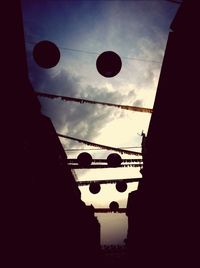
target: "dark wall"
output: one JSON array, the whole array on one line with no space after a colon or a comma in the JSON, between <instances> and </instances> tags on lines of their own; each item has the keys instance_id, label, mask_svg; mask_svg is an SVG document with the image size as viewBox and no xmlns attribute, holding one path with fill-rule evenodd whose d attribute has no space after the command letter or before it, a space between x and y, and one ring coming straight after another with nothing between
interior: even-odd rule
<instances>
[{"instance_id":1,"label":"dark wall","mask_svg":"<svg viewBox=\"0 0 200 268\"><path fill-rule=\"evenodd\" d=\"M199 228L197 224L199 205L197 173L198 169L196 162L197 143L198 137L196 130L198 127L198 115L197 108L199 76L198 72L199 54L198 38L199 32L199 10L197 1L184 1L179 10L171 26L158 86L151 120L147 137L146 146L147 153L144 156L144 170L143 183L140 183L138 193L129 197L129 205L130 209L128 210L129 222L128 244L131 258L136 267L144 267L148 266L157 267L173 267L185 265L191 267L198 262L197 248Z\"/></svg>"},{"instance_id":2,"label":"dark wall","mask_svg":"<svg viewBox=\"0 0 200 268\"><path fill-rule=\"evenodd\" d=\"M88 213L88 209L81 199L79 190L70 169L67 164L67 158L50 119L40 113L40 104L35 95L28 77L20 1L13 1L2 10L6 16L4 27L8 33L5 38L6 48L2 51L6 55L5 76L5 83L2 87L2 92L6 94L2 101L6 105L2 114L3 122L2 127L5 134L3 141L5 149L2 154L4 161L1 179L1 206L1 231L2 257L3 267L76 267L81 260L83 266L88 263L92 256L98 258L100 247L100 239L99 224L93 214Z\"/></svg>"}]
</instances>

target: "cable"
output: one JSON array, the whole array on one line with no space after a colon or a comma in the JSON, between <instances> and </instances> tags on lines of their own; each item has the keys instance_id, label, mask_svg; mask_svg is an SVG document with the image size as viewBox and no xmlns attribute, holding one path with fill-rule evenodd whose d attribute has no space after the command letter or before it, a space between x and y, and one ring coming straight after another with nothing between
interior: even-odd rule
<instances>
[{"instance_id":1,"label":"cable","mask_svg":"<svg viewBox=\"0 0 200 268\"><path fill-rule=\"evenodd\" d=\"M95 101L84 99L71 97L59 95L45 93L37 92L37 91L35 92L37 96L50 98L53 99L59 98L63 101L72 101L77 102L81 104L85 103L94 104L98 104L103 105L110 106L127 110L132 111L142 112L151 113L153 112L153 109L140 107L132 106L117 104L110 103L104 102Z\"/></svg>"},{"instance_id":2,"label":"cable","mask_svg":"<svg viewBox=\"0 0 200 268\"><path fill-rule=\"evenodd\" d=\"M98 180L94 180L80 181L76 181L79 187L80 186L86 186L91 184L92 183L107 184L114 184L118 182L119 181L121 182L122 181L126 183L138 182L143 179L141 178L129 178L125 179L110 179Z\"/></svg>"},{"instance_id":3,"label":"cable","mask_svg":"<svg viewBox=\"0 0 200 268\"><path fill-rule=\"evenodd\" d=\"M82 53L91 54L99 55L101 53L87 51L85 50L74 49L70 48L62 47L57 47L63 50L66 50L76 52Z\"/></svg>"},{"instance_id":4,"label":"cable","mask_svg":"<svg viewBox=\"0 0 200 268\"><path fill-rule=\"evenodd\" d=\"M113 213L110 208L94 208L94 212L97 213ZM118 210L114 213L126 213L127 209L125 208L118 208Z\"/></svg>"},{"instance_id":5,"label":"cable","mask_svg":"<svg viewBox=\"0 0 200 268\"><path fill-rule=\"evenodd\" d=\"M68 163L68 167L72 169L100 169L104 168L103 169L107 168L111 169L112 168L125 168L138 167L142 168L144 166L141 164L126 164L114 167L111 167L107 165L92 165L87 167L83 167L78 165L74 165L70 164L70 166Z\"/></svg>"},{"instance_id":6,"label":"cable","mask_svg":"<svg viewBox=\"0 0 200 268\"><path fill-rule=\"evenodd\" d=\"M161 64L163 62L152 60L148 60L142 59L131 57L126 57L122 56L121 58L128 59L129 60L133 60L145 62L148 62Z\"/></svg>"},{"instance_id":7,"label":"cable","mask_svg":"<svg viewBox=\"0 0 200 268\"><path fill-rule=\"evenodd\" d=\"M56 46L60 49L63 50L76 52L81 53L96 55L100 55L102 53L87 51L88 50L74 49L66 47ZM161 63L162 62L153 60L141 59L133 57L128 57L122 56L120 57L125 59L132 60L133 60L145 62L149 62L161 64ZM38 43L34 42L27 41L25 42L32 45L36 45Z\"/></svg>"},{"instance_id":8,"label":"cable","mask_svg":"<svg viewBox=\"0 0 200 268\"><path fill-rule=\"evenodd\" d=\"M81 148L83 149L79 148L74 148L70 149L64 148L64 150L69 152L72 151L92 151L101 150L105 150L107 149L96 148L92 148L86 149L88 148ZM141 148L141 146L135 146L133 147L121 147L118 149L128 149L137 148Z\"/></svg>"},{"instance_id":9,"label":"cable","mask_svg":"<svg viewBox=\"0 0 200 268\"><path fill-rule=\"evenodd\" d=\"M89 145L96 147L102 148L103 149L115 151L119 152L123 154L123 153L131 155L134 155L141 156L142 154L143 153L131 151L122 149L109 146L104 145L91 142L85 140L79 139L69 136L57 133L58 136L64 138L70 139L76 141Z\"/></svg>"},{"instance_id":10,"label":"cable","mask_svg":"<svg viewBox=\"0 0 200 268\"><path fill-rule=\"evenodd\" d=\"M143 159L122 159L122 162L125 163L140 162L140 163L143 162ZM95 163L106 163L108 162L107 159L92 159L92 162ZM79 161L75 158L71 159L72 158L68 159L67 158L68 163L70 163L77 164L78 162Z\"/></svg>"},{"instance_id":11,"label":"cable","mask_svg":"<svg viewBox=\"0 0 200 268\"><path fill-rule=\"evenodd\" d=\"M165 1L178 4L182 4L184 2L173 0L167 0Z\"/></svg>"},{"instance_id":12,"label":"cable","mask_svg":"<svg viewBox=\"0 0 200 268\"><path fill-rule=\"evenodd\" d=\"M59 47L60 49L65 50L77 52L82 53L90 54L94 55L95 53L95 55L99 55L102 53L92 52L84 50L73 49L64 47ZM121 58L127 59L129 60L133 60L145 62L149 62L161 64L161 62L153 60L139 59L140 58L130 57L121 56Z\"/></svg>"}]
</instances>

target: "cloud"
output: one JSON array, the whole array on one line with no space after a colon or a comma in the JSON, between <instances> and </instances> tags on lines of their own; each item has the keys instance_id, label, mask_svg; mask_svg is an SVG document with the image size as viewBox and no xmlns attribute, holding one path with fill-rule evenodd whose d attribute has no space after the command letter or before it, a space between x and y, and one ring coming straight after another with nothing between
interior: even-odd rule
<instances>
[{"instance_id":1,"label":"cloud","mask_svg":"<svg viewBox=\"0 0 200 268\"><path fill-rule=\"evenodd\" d=\"M107 85L109 81L112 85L111 80L104 79L104 81L108 81L101 86L93 84L83 83L81 75L76 75L68 70L59 65L55 68L46 70L39 67L37 65L34 61L32 55L32 49L30 46L27 53L28 56L29 74L31 82L35 91L45 92L52 94L63 95L72 97L83 98L105 102L142 106L143 100L136 95L138 94L132 83L127 86L127 91L124 87L124 83L121 90L119 84L117 90L110 90ZM119 109L100 105L86 104L81 104L73 102L64 102L60 100L57 100L40 97L40 101L42 109L42 113L50 117L58 133L60 133L90 141L95 141L101 133L104 126L117 119L121 119L127 116L126 111ZM68 148L80 147L80 144L76 143L73 141L61 139Z\"/></svg>"},{"instance_id":2,"label":"cloud","mask_svg":"<svg viewBox=\"0 0 200 268\"><path fill-rule=\"evenodd\" d=\"M81 104L72 102L63 102L60 100L54 100L41 97L40 100L43 113L51 118L54 125L57 131L75 137L93 141L98 135L100 130L104 127L106 123L122 116L123 112L119 109L117 109L99 105ZM33 87L36 91L45 92L55 94L60 94L73 97L81 97L94 100L118 103L125 103L131 96L135 96L134 90L127 93L125 92L111 92L104 88L95 88L89 85L85 87L81 85L80 78L71 74L64 69L58 69L53 71L49 70L44 70L38 67L32 61L30 76ZM138 100L135 101L138 105ZM92 91L92 98L90 97Z\"/></svg>"}]
</instances>

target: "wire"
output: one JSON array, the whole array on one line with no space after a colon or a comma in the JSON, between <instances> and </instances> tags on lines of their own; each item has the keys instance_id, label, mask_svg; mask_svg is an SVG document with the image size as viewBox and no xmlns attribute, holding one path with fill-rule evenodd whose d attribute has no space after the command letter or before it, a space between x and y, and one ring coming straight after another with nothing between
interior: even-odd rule
<instances>
[{"instance_id":1,"label":"wire","mask_svg":"<svg viewBox=\"0 0 200 268\"><path fill-rule=\"evenodd\" d=\"M65 151L70 151L68 152L73 151L88 151L101 150L105 150L107 149L95 148L88 148L90 149L82 148L83 149L79 148L74 148L70 149L64 148ZM135 146L133 147L121 147L118 149L128 149L137 148L141 148L141 146Z\"/></svg>"},{"instance_id":2,"label":"wire","mask_svg":"<svg viewBox=\"0 0 200 268\"><path fill-rule=\"evenodd\" d=\"M139 162L139 163L143 162L143 159L122 159L122 162L125 163ZM99 159L92 159L92 162L95 163L106 163L108 162L107 159L102 159L103 158ZM66 162L73 164L79 164L78 160L75 158L71 158L66 160L68 161Z\"/></svg>"},{"instance_id":3,"label":"wire","mask_svg":"<svg viewBox=\"0 0 200 268\"><path fill-rule=\"evenodd\" d=\"M165 0L172 3L181 4L184 2L173 0Z\"/></svg>"},{"instance_id":4,"label":"wire","mask_svg":"<svg viewBox=\"0 0 200 268\"><path fill-rule=\"evenodd\" d=\"M113 213L113 212L110 208L94 208L94 212L97 213ZM118 208L116 212L114 212L115 213L126 213L127 209L125 208Z\"/></svg>"},{"instance_id":5,"label":"wire","mask_svg":"<svg viewBox=\"0 0 200 268\"><path fill-rule=\"evenodd\" d=\"M95 55L93 54L97 55L100 55L101 53L94 52L83 50L74 49L63 47L59 47L60 49L65 50L77 52L82 53L90 54ZM141 58L129 57L122 56L120 57L125 59L132 60L147 62L150 62L157 63L161 64L161 62L153 60L139 59Z\"/></svg>"},{"instance_id":6,"label":"wire","mask_svg":"<svg viewBox=\"0 0 200 268\"><path fill-rule=\"evenodd\" d=\"M142 153L138 152L131 151L127 150L114 147L104 145L91 142L85 140L79 139L69 136L57 133L58 136L62 138L65 138L80 142L82 143L96 147L103 148L101 149L111 150L119 152L123 154L123 153L131 155L135 155L139 156L140 155L141 157Z\"/></svg>"},{"instance_id":7,"label":"wire","mask_svg":"<svg viewBox=\"0 0 200 268\"><path fill-rule=\"evenodd\" d=\"M114 184L118 182L119 181L121 182L122 181L126 183L138 182L143 179L141 178L126 178L128 179L124 178L126 179L110 179L96 180L92 180L82 181L84 180L80 181L76 181L78 185L79 186L83 186L90 185L92 183L107 184Z\"/></svg>"},{"instance_id":8,"label":"wire","mask_svg":"<svg viewBox=\"0 0 200 268\"><path fill-rule=\"evenodd\" d=\"M142 59L131 57L126 57L122 56L121 58L127 59L130 60L140 61L145 62L149 62L161 64L163 62L152 60L148 60Z\"/></svg>"},{"instance_id":9,"label":"wire","mask_svg":"<svg viewBox=\"0 0 200 268\"><path fill-rule=\"evenodd\" d=\"M81 53L96 55L100 55L101 53L89 51L85 50L77 49L68 48L68 47L57 46L59 49L69 51ZM149 62L161 64L161 62L159 61L144 59L137 58L133 57L128 57L122 56L120 57L125 59L132 60L145 62ZM34 45L38 44L36 42L26 41L26 43L33 45Z\"/></svg>"},{"instance_id":10,"label":"wire","mask_svg":"<svg viewBox=\"0 0 200 268\"><path fill-rule=\"evenodd\" d=\"M107 168L111 169L112 168L125 168L134 167L138 167L142 168L144 166L141 164L126 164L115 167L111 167L107 165L92 165L87 167L83 167L78 165L74 165L70 164L70 166L68 163L68 167L72 169L99 169L103 168L103 169Z\"/></svg>"},{"instance_id":11,"label":"wire","mask_svg":"<svg viewBox=\"0 0 200 268\"><path fill-rule=\"evenodd\" d=\"M140 107L132 106L117 104L110 103L104 102L95 101L84 99L71 97L59 95L45 93L37 92L37 91L35 92L37 96L50 98L53 99L57 98L61 98L62 101L72 101L77 102L82 104L85 103L94 104L98 104L115 107L131 111L144 112L148 113L152 113L153 111L153 109Z\"/></svg>"},{"instance_id":12,"label":"wire","mask_svg":"<svg viewBox=\"0 0 200 268\"><path fill-rule=\"evenodd\" d=\"M84 50L75 49L63 47L57 47L63 50L66 50L76 52L89 54L93 54L97 55L100 53L94 52L92 52Z\"/></svg>"}]
</instances>

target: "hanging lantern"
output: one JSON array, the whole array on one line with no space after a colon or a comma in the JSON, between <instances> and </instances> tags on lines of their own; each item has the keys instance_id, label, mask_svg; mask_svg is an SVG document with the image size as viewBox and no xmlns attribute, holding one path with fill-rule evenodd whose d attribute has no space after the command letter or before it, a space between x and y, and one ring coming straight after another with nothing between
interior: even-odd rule
<instances>
[{"instance_id":1,"label":"hanging lantern","mask_svg":"<svg viewBox=\"0 0 200 268\"><path fill-rule=\"evenodd\" d=\"M116 183L116 187L117 191L121 192L125 192L127 188L127 183L123 181L119 181Z\"/></svg>"},{"instance_id":2,"label":"hanging lantern","mask_svg":"<svg viewBox=\"0 0 200 268\"><path fill-rule=\"evenodd\" d=\"M84 153L80 153L77 158L77 163L78 161L79 166L84 167L88 167L90 166L92 162L92 158L90 154L86 152L82 152Z\"/></svg>"},{"instance_id":3,"label":"hanging lantern","mask_svg":"<svg viewBox=\"0 0 200 268\"><path fill-rule=\"evenodd\" d=\"M109 206L109 207L112 212L117 212L119 208L119 204L115 201L112 201Z\"/></svg>"},{"instance_id":4,"label":"hanging lantern","mask_svg":"<svg viewBox=\"0 0 200 268\"><path fill-rule=\"evenodd\" d=\"M107 158L107 162L109 167L117 167L121 165L122 161L121 157L120 155L116 153L114 153L110 154Z\"/></svg>"},{"instance_id":5,"label":"hanging lantern","mask_svg":"<svg viewBox=\"0 0 200 268\"><path fill-rule=\"evenodd\" d=\"M53 43L49 41L43 40L45 41L40 41L40 42L36 44L33 50L33 57L36 62L40 67L48 69L56 66L58 63L60 59L60 52L57 46Z\"/></svg>"},{"instance_id":6,"label":"hanging lantern","mask_svg":"<svg viewBox=\"0 0 200 268\"><path fill-rule=\"evenodd\" d=\"M92 194L96 194L100 192L101 188L100 184L98 183L92 182L89 187L89 189Z\"/></svg>"},{"instance_id":7,"label":"hanging lantern","mask_svg":"<svg viewBox=\"0 0 200 268\"><path fill-rule=\"evenodd\" d=\"M96 67L98 71L102 76L107 77L113 77L117 75L120 71L122 66L121 57L120 59L119 55L112 51L106 51L99 55L96 62Z\"/></svg>"}]
</instances>

